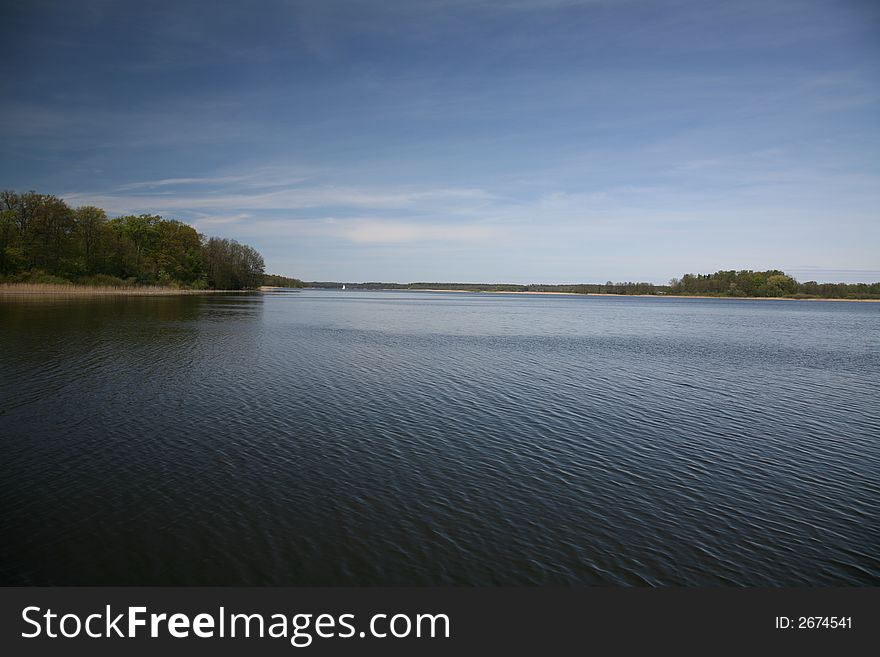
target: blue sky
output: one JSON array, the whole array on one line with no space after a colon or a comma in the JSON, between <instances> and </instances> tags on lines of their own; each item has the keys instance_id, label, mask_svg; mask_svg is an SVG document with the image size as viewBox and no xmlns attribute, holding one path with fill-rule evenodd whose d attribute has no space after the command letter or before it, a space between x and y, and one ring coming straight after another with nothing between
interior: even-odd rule
<instances>
[{"instance_id":1,"label":"blue sky","mask_svg":"<svg viewBox=\"0 0 880 657\"><path fill-rule=\"evenodd\" d=\"M880 280L880 4L865 1L557 0L446 0L191 2L29 1L0 7L0 187L57 194L73 205L99 205L112 214L154 213L187 221L206 234L235 238L263 252L269 271L314 280L573 282L636 280L665 282L674 275L731 268L783 268L802 280Z\"/></svg>"}]
</instances>

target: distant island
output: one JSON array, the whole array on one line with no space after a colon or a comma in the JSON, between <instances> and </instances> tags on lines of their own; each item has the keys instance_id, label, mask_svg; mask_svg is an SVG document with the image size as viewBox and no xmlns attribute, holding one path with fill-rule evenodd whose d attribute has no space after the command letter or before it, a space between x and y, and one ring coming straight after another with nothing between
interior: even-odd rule
<instances>
[{"instance_id":1,"label":"distant island","mask_svg":"<svg viewBox=\"0 0 880 657\"><path fill-rule=\"evenodd\" d=\"M235 240L201 235L193 227L179 221L146 214L108 218L104 210L91 206L72 208L57 196L26 192L0 191L0 290L22 288L29 292L50 286L62 289L102 288L107 291L127 291L131 293L192 292L215 290L253 290L261 287L290 288L327 288L359 290L430 290L488 292L699 296L718 297L867 300L880 299L880 283L840 283L800 282L781 271L726 270L708 274L686 274L664 286L645 282L607 282L603 284L510 284L417 282L413 283L358 282L304 282L297 278L266 274L263 257L254 249Z\"/></svg>"}]
</instances>

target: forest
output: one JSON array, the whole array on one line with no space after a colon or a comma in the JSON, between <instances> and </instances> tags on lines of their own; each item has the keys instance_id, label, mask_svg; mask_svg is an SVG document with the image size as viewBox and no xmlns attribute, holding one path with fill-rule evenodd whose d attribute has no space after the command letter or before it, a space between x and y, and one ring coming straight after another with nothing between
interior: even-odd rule
<instances>
[{"instance_id":1,"label":"forest","mask_svg":"<svg viewBox=\"0 0 880 657\"><path fill-rule=\"evenodd\" d=\"M90 206L71 208L61 198L34 192L19 193L4 190L0 195L0 283L69 283L116 286L155 285L191 289L251 289L266 284L266 279L285 280L287 286L297 285L297 279L264 275L264 259L254 248L234 240L201 235L192 227L179 221L146 214L108 218L104 210Z\"/></svg>"}]
</instances>

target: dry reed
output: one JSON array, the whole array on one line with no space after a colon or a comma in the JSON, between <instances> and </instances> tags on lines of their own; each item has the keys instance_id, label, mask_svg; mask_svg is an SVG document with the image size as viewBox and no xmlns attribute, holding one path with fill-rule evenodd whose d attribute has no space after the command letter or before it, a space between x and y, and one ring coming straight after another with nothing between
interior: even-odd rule
<instances>
[{"instance_id":1,"label":"dry reed","mask_svg":"<svg viewBox=\"0 0 880 657\"><path fill-rule=\"evenodd\" d=\"M221 292L217 290L200 290L180 289L157 286L93 286L69 284L0 283L0 296L9 295L42 295L65 296L134 296L185 295Z\"/></svg>"}]
</instances>

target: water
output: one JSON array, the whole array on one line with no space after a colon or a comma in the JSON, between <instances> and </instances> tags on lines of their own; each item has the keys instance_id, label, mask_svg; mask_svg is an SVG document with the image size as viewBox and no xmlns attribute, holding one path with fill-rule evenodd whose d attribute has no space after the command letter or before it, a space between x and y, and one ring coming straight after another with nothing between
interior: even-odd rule
<instances>
[{"instance_id":1,"label":"water","mask_svg":"<svg viewBox=\"0 0 880 657\"><path fill-rule=\"evenodd\" d=\"M265 295L0 301L0 581L5 584L45 584L532 585L880 585L880 304L337 291L304 291Z\"/></svg>"}]
</instances>

